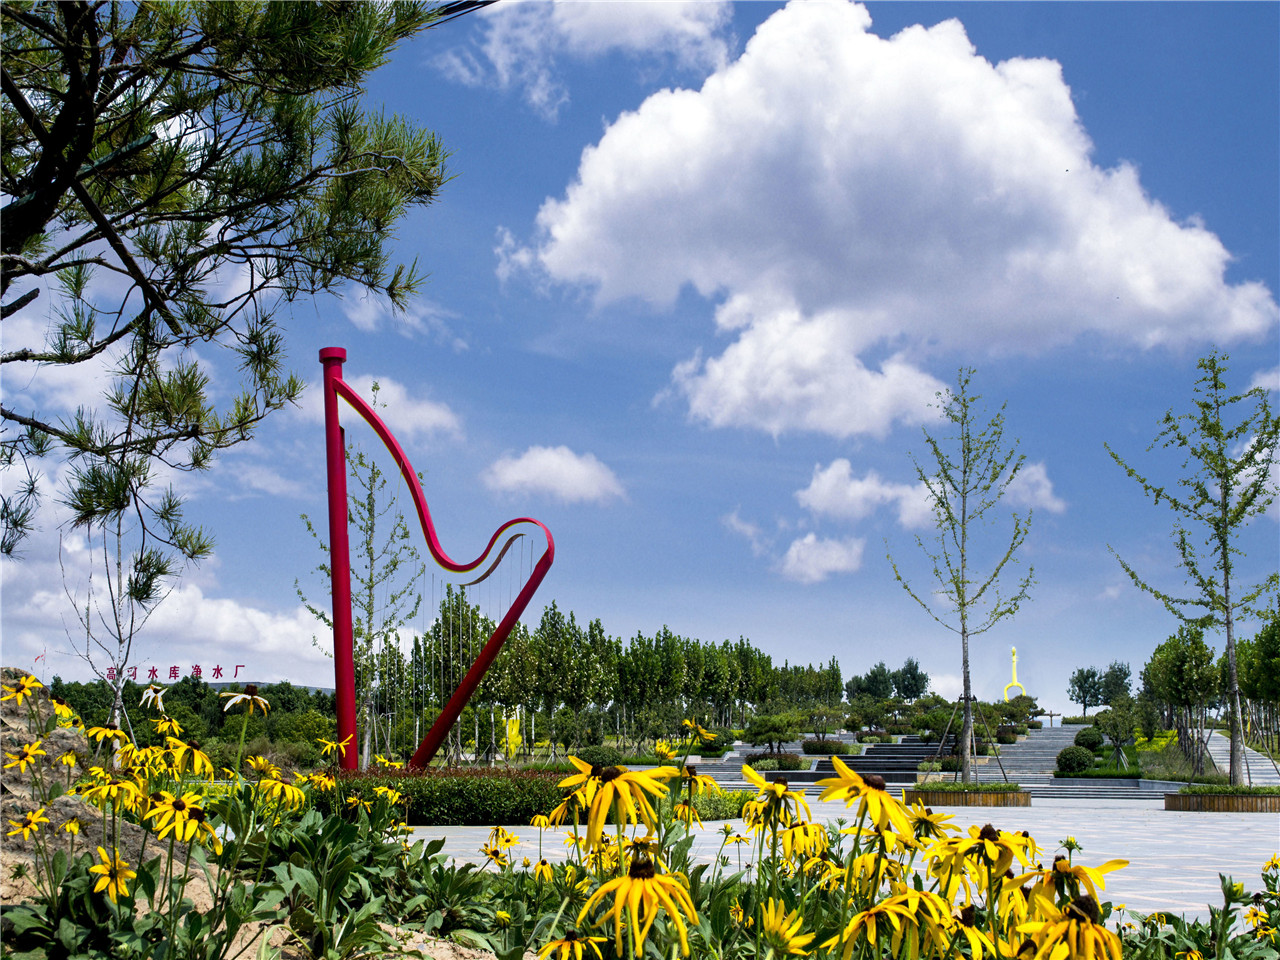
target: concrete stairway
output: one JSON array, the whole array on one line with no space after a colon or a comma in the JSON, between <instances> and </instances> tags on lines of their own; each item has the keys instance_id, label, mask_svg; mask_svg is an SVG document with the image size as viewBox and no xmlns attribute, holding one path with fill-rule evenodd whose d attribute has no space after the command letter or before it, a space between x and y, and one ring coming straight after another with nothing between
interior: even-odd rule
<instances>
[{"instance_id":1,"label":"concrete stairway","mask_svg":"<svg viewBox=\"0 0 1280 960\"><path fill-rule=\"evenodd\" d=\"M1153 794L1140 788L1136 780L1079 778L1055 779L1052 775L1056 767L1056 757L1061 750L1072 745L1076 734L1084 725L1066 725L1030 731L1026 739L1015 744L999 746L999 761L993 755L987 765L976 767L978 781L993 782L1007 779L1029 790L1033 797L1058 797L1116 799L1149 799Z\"/></svg>"}]
</instances>

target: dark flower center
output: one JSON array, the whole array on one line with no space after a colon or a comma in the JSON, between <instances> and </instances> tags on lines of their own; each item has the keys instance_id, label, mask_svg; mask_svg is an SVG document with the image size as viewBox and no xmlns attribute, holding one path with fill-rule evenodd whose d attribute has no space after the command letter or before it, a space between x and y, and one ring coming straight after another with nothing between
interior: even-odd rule
<instances>
[{"instance_id":1,"label":"dark flower center","mask_svg":"<svg viewBox=\"0 0 1280 960\"><path fill-rule=\"evenodd\" d=\"M258 687L254 684L248 684L244 689L244 693L249 697L256 697L258 694Z\"/></svg>"},{"instance_id":2,"label":"dark flower center","mask_svg":"<svg viewBox=\"0 0 1280 960\"><path fill-rule=\"evenodd\" d=\"M1066 912L1087 919L1096 925L1101 922L1101 915L1097 902L1090 896L1086 894L1075 898L1069 905Z\"/></svg>"},{"instance_id":3,"label":"dark flower center","mask_svg":"<svg viewBox=\"0 0 1280 960\"><path fill-rule=\"evenodd\" d=\"M989 823L984 825L979 834L979 839L986 841L999 842L999 831Z\"/></svg>"},{"instance_id":4,"label":"dark flower center","mask_svg":"<svg viewBox=\"0 0 1280 960\"><path fill-rule=\"evenodd\" d=\"M598 777L602 783L607 783L622 775L622 769L616 766L609 766L600 770Z\"/></svg>"},{"instance_id":5,"label":"dark flower center","mask_svg":"<svg viewBox=\"0 0 1280 960\"><path fill-rule=\"evenodd\" d=\"M691 765L685 766L685 775L691 779L697 777L696 767Z\"/></svg>"},{"instance_id":6,"label":"dark flower center","mask_svg":"<svg viewBox=\"0 0 1280 960\"><path fill-rule=\"evenodd\" d=\"M628 874L631 879L642 880L651 880L655 875L655 871L652 862L644 858L636 858L632 863L629 869Z\"/></svg>"},{"instance_id":7,"label":"dark flower center","mask_svg":"<svg viewBox=\"0 0 1280 960\"><path fill-rule=\"evenodd\" d=\"M172 804L172 809L176 812L181 812L186 810L187 806L183 800L179 798L174 800Z\"/></svg>"},{"instance_id":8,"label":"dark flower center","mask_svg":"<svg viewBox=\"0 0 1280 960\"><path fill-rule=\"evenodd\" d=\"M960 915L960 922L967 927L975 927L976 915L974 905L969 905L962 909Z\"/></svg>"},{"instance_id":9,"label":"dark flower center","mask_svg":"<svg viewBox=\"0 0 1280 960\"><path fill-rule=\"evenodd\" d=\"M885 790L886 782L883 777L873 774L864 777L864 783L872 789L881 791Z\"/></svg>"},{"instance_id":10,"label":"dark flower center","mask_svg":"<svg viewBox=\"0 0 1280 960\"><path fill-rule=\"evenodd\" d=\"M205 820L204 811L197 807L192 807L188 815L190 819L201 825Z\"/></svg>"}]
</instances>

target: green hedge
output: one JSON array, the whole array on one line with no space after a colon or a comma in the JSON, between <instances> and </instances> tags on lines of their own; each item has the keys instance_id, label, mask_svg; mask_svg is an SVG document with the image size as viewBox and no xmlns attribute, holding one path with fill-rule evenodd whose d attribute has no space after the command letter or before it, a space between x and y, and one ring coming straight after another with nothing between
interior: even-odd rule
<instances>
[{"instance_id":1,"label":"green hedge","mask_svg":"<svg viewBox=\"0 0 1280 960\"><path fill-rule=\"evenodd\" d=\"M850 751L850 744L837 740L831 740L805 739L802 744L803 753L807 755L848 755Z\"/></svg>"},{"instance_id":2,"label":"green hedge","mask_svg":"<svg viewBox=\"0 0 1280 960\"><path fill-rule=\"evenodd\" d=\"M1082 746L1074 745L1065 748L1057 754L1055 775L1076 773L1092 769L1094 762L1094 755L1090 750Z\"/></svg>"},{"instance_id":3,"label":"green hedge","mask_svg":"<svg viewBox=\"0 0 1280 960\"><path fill-rule=\"evenodd\" d=\"M560 773L498 769L452 768L410 772L398 771L376 774L343 775L340 782L342 788L367 800L375 799L374 786L388 786L400 792L408 802L407 823L417 826L438 825L489 826L496 824L527 824L535 814L547 815L564 798L565 792L556 785L565 777Z\"/></svg>"},{"instance_id":4,"label":"green hedge","mask_svg":"<svg viewBox=\"0 0 1280 960\"><path fill-rule=\"evenodd\" d=\"M1099 769L1093 769L1076 772L1065 772L1061 770L1055 771L1054 776L1061 778L1084 778L1107 779L1140 779L1141 775L1139 770L1135 768L1131 770Z\"/></svg>"},{"instance_id":5,"label":"green hedge","mask_svg":"<svg viewBox=\"0 0 1280 960\"><path fill-rule=\"evenodd\" d=\"M1239 795L1280 795L1280 786L1235 786L1216 784L1198 784L1183 787L1179 790L1180 794L1212 795L1216 794Z\"/></svg>"},{"instance_id":6,"label":"green hedge","mask_svg":"<svg viewBox=\"0 0 1280 960\"><path fill-rule=\"evenodd\" d=\"M1017 792L1021 789L1018 783L988 782L976 782L966 783L958 781L943 781L909 785L906 789L915 789L923 791L964 793L968 792L991 793Z\"/></svg>"}]
</instances>

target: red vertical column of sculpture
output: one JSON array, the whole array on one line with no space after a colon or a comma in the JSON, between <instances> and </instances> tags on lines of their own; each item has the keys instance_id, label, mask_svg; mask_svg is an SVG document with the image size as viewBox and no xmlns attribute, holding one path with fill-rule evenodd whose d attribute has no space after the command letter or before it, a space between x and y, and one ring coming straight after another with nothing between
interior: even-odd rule
<instances>
[{"instance_id":1,"label":"red vertical column of sculpture","mask_svg":"<svg viewBox=\"0 0 1280 960\"><path fill-rule=\"evenodd\" d=\"M332 577L332 619L334 638L335 684L338 741L343 744L340 765L343 769L354 770L358 764L352 622L345 448L339 417L336 382L340 380L347 352L341 348L325 348L320 351L324 379L323 383L328 491L330 560Z\"/></svg>"}]
</instances>

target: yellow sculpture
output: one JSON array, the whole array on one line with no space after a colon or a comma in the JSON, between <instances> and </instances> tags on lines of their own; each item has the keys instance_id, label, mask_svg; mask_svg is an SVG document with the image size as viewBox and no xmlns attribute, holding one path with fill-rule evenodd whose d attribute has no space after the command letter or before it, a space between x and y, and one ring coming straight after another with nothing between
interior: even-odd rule
<instances>
[{"instance_id":1,"label":"yellow sculpture","mask_svg":"<svg viewBox=\"0 0 1280 960\"><path fill-rule=\"evenodd\" d=\"M1004 697L1007 703L1010 699L1009 692L1011 688L1016 687L1020 690L1020 695L1026 695L1026 691L1022 684L1018 681L1016 667L1017 660L1016 651L1016 647L1011 648L1012 658L1012 681L1004 687Z\"/></svg>"}]
</instances>

